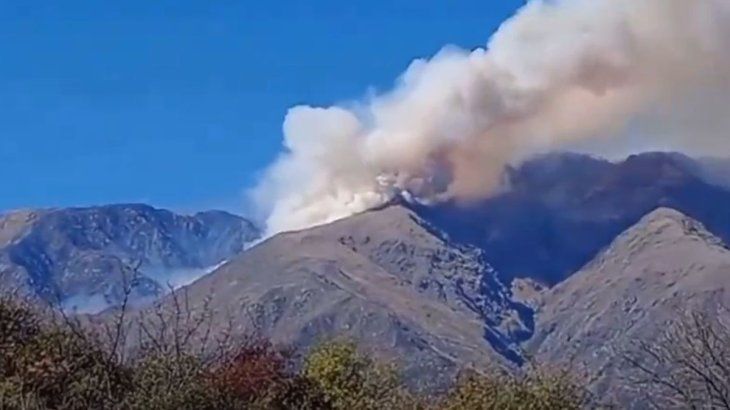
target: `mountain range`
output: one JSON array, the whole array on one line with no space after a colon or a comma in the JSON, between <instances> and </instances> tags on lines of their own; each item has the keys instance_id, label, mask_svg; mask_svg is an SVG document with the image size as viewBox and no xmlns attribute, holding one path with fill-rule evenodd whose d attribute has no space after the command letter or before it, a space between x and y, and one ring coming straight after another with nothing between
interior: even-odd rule
<instances>
[{"instance_id":1,"label":"mountain range","mask_svg":"<svg viewBox=\"0 0 730 410\"><path fill-rule=\"evenodd\" d=\"M363 348L401 364L407 379L415 386L433 389L450 382L459 369L518 368L531 356L548 363L572 361L591 372L594 391L626 401L632 394L616 387L621 374L620 352L636 340L653 340L676 315L676 310L730 302L730 254L725 245L730 238L730 195L721 160L697 160L675 153L644 153L616 163L580 154L548 154L506 170L503 190L487 199L468 203L449 202L428 206L399 199L385 205L323 226L278 234L249 248L245 245L259 238L259 231L249 220L217 211L184 216L142 205L121 205L87 208L13 212L0 218L0 266L5 286L21 287L42 300L59 296L65 302L102 296L106 306L119 302L123 274L139 266L140 276L136 290L140 299L157 298L162 307L173 303L163 285L180 276L187 302L194 308L212 309L219 325L229 324L238 335L255 329L275 342L306 349L323 340L340 337L356 340ZM151 308L142 302L136 308L140 314Z\"/></svg>"},{"instance_id":2,"label":"mountain range","mask_svg":"<svg viewBox=\"0 0 730 410\"><path fill-rule=\"evenodd\" d=\"M730 191L721 184L728 181L719 171L722 161L694 160L678 153L646 153L631 156L618 163L579 154L550 154L530 160L516 168L508 169L505 176L507 188L504 192L484 200L468 203L446 203L420 208L418 212L448 234L453 240L474 245L484 250L486 257L505 279L529 278L550 286L561 282L591 260L619 234L637 222L645 215L660 206L672 208L700 221L723 240L730 240L730 212L725 211L730 203Z\"/></svg>"},{"instance_id":3,"label":"mountain range","mask_svg":"<svg viewBox=\"0 0 730 410\"><path fill-rule=\"evenodd\" d=\"M93 207L22 211L11 212L0 216L0 275L3 287L23 292L44 301L85 312L95 312L120 302L126 290L132 290L136 301L157 297L165 293L169 286L179 287L192 281L222 262L243 251L246 245L259 237L259 231L252 223L240 217L220 211L201 212L191 216L179 215L145 205L131 204Z\"/></svg>"}]
</instances>

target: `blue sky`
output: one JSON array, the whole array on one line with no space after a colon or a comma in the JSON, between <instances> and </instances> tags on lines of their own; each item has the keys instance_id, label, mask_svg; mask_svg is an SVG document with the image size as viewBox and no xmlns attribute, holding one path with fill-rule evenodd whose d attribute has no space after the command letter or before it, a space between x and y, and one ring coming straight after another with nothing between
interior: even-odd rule
<instances>
[{"instance_id":1,"label":"blue sky","mask_svg":"<svg viewBox=\"0 0 730 410\"><path fill-rule=\"evenodd\" d=\"M359 98L370 88L386 91L413 58L432 55L447 43L469 48L483 45L498 25L524 2L516 0L407 0L344 1L340 0L287 1L137 0L123 1L66 0L62 1L0 0L0 170L5 186L0 199L0 210L28 207L70 206L119 202L145 202L184 211L205 208L243 209L243 191L254 183L257 175L280 151L282 117L290 106L302 103L324 105Z\"/></svg>"}]
</instances>

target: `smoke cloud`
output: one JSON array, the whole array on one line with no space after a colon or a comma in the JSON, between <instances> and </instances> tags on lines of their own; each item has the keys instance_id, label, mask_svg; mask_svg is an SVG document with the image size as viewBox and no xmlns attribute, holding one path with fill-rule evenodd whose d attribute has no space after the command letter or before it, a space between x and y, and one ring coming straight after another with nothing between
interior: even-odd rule
<instances>
[{"instance_id":1,"label":"smoke cloud","mask_svg":"<svg viewBox=\"0 0 730 410\"><path fill-rule=\"evenodd\" d=\"M500 27L485 47L470 51L448 46L430 59L417 59L405 70L392 91L346 107L295 107L289 110L283 125L284 153L267 171L253 194L258 205L267 211L268 234L322 224L384 203L403 192L423 202L485 197L499 188L503 166L536 153L593 140L618 141L630 129L664 147L728 147L727 138L720 134L730 115L730 0L533 0Z\"/></svg>"}]
</instances>

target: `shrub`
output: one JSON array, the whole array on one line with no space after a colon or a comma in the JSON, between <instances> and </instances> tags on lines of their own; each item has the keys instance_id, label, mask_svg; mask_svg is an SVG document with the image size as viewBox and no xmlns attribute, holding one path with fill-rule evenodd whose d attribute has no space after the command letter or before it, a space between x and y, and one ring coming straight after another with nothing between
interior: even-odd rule
<instances>
[{"instance_id":1,"label":"shrub","mask_svg":"<svg viewBox=\"0 0 730 410\"><path fill-rule=\"evenodd\" d=\"M313 383L323 394L328 405L334 409L358 410L363 409L394 409L417 408L418 406L402 385L397 372L395 368L377 363L368 357L357 352L355 345L350 343L330 343L319 346L306 358L303 375Z\"/></svg>"},{"instance_id":2,"label":"shrub","mask_svg":"<svg viewBox=\"0 0 730 410\"><path fill-rule=\"evenodd\" d=\"M174 310L171 321L160 313L139 332L145 346L134 360L126 361L118 348L119 333L112 332L110 348L69 320L57 324L44 322L22 304L0 299L0 408L29 410L52 409L89 409L134 410L138 409L227 410L248 409L271 410L400 410L577 409L585 404L581 389L566 372L533 371L519 377L502 374L481 375L473 373L462 377L452 390L438 401L412 394L404 386L396 368L378 362L359 352L353 343L327 343L314 348L299 367L291 351L276 348L264 339L247 339L235 349L210 356L191 342L194 329L207 329L202 320L192 319L193 327L177 324L189 316ZM114 329L125 329L120 320Z\"/></svg>"},{"instance_id":3,"label":"shrub","mask_svg":"<svg viewBox=\"0 0 730 410\"><path fill-rule=\"evenodd\" d=\"M217 367L213 376L214 382L217 387L246 402L252 402L264 392L271 394L276 391L285 388L291 376L292 369L291 356L290 352L274 348L269 341L261 339L255 339L246 342L236 350L234 354Z\"/></svg>"},{"instance_id":4,"label":"shrub","mask_svg":"<svg viewBox=\"0 0 730 410\"><path fill-rule=\"evenodd\" d=\"M4 352L13 351L33 338L40 332L40 324L38 319L31 309L20 302L5 298L0 298L0 348Z\"/></svg>"},{"instance_id":5,"label":"shrub","mask_svg":"<svg viewBox=\"0 0 730 410\"><path fill-rule=\"evenodd\" d=\"M522 410L526 409L535 410L570 410L583 408L586 404L586 397L581 387L573 381L567 372L550 372L543 370L535 370L523 376L515 376L504 374L496 374L484 375L471 373L462 377L437 408L444 410Z\"/></svg>"},{"instance_id":6,"label":"shrub","mask_svg":"<svg viewBox=\"0 0 730 410\"><path fill-rule=\"evenodd\" d=\"M211 382L210 375L204 365L198 358L190 356L181 356L166 355L146 357L134 365L132 386L128 392L122 405L123 409L198 410L235 408L235 401L218 388Z\"/></svg>"},{"instance_id":7,"label":"shrub","mask_svg":"<svg viewBox=\"0 0 730 410\"><path fill-rule=\"evenodd\" d=\"M120 401L129 380L128 372L108 358L102 350L88 340L67 329L52 324L43 330L36 315L25 307L15 302L4 300L0 305L0 327L3 331L0 341L0 378L0 398L5 403L11 403L21 408L32 408L37 407L59 409L94 408L113 408Z\"/></svg>"},{"instance_id":8,"label":"shrub","mask_svg":"<svg viewBox=\"0 0 730 410\"><path fill-rule=\"evenodd\" d=\"M287 410L291 409L304 410L329 410L333 407L328 403L324 394L316 385L309 380L299 375L294 375L286 379L275 388L266 390L259 395L249 404L249 408L259 410Z\"/></svg>"}]
</instances>

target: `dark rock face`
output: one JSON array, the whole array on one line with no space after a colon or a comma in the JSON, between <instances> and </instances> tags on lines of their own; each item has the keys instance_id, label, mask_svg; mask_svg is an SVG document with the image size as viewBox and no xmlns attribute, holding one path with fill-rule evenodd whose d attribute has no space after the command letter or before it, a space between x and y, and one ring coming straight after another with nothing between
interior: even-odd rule
<instances>
[{"instance_id":1,"label":"dark rock face","mask_svg":"<svg viewBox=\"0 0 730 410\"><path fill-rule=\"evenodd\" d=\"M124 281L131 278L134 267L139 266L140 275L135 291L139 296L155 296L163 292L167 280L175 281L175 273L185 273L192 278L196 272L215 265L241 252L245 244L259 237L259 232L248 220L223 212L213 211L184 216L142 205L112 205L96 207L61 209L41 212L21 229L14 228L17 234L0 249L0 259L6 272L15 271L15 275L24 276L27 287L32 293L46 300L83 302L86 298L98 304L103 300L113 304L123 296Z\"/></svg>"},{"instance_id":2,"label":"dark rock face","mask_svg":"<svg viewBox=\"0 0 730 410\"><path fill-rule=\"evenodd\" d=\"M657 207L674 208L704 223L710 231L725 240L730 240L730 192L708 180L702 164L680 154L664 153L647 153L629 157L624 162L614 163L578 154L553 154L537 158L506 172L509 190L485 200L469 204L448 203L430 207L415 207L419 214L460 242L473 244L484 250L486 258L508 282L515 278L530 278L551 286L561 282L588 262L620 233Z\"/></svg>"}]
</instances>

